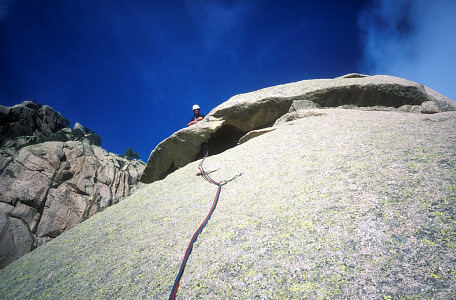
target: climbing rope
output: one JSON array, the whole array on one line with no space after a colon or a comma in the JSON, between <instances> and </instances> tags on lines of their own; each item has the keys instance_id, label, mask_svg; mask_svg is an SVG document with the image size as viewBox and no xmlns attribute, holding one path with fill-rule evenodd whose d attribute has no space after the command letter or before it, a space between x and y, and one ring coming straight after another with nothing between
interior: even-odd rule
<instances>
[{"instance_id":1,"label":"climbing rope","mask_svg":"<svg viewBox=\"0 0 456 300\"><path fill-rule=\"evenodd\" d=\"M194 234L188 246L182 262L180 268L179 272L176 278L168 300L174 300L176 296L181 278L183 274L187 261L190 255L193 248L193 245L201 232L208 222L211 216L214 211L218 201L221 191L221 187L229 182L242 175L242 172L232 178L224 181L218 182L214 180L207 174L202 165L208 154L208 150L198 167L204 179L213 184L218 186L218 188L211 208L205 220Z\"/></svg>"}]
</instances>

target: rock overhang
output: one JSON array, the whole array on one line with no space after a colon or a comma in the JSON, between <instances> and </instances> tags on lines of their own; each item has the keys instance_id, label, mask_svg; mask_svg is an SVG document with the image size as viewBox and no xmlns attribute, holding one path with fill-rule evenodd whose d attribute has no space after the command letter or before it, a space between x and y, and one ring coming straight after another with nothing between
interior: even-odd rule
<instances>
[{"instance_id":1,"label":"rock overhang","mask_svg":"<svg viewBox=\"0 0 456 300\"><path fill-rule=\"evenodd\" d=\"M162 179L175 170L201 157L206 144L214 155L235 146L240 138L252 130L257 130L273 126L276 121L288 113L292 113L302 109L308 109L308 105L303 108L293 104L304 101L308 103L313 103L316 107L327 108L344 106L367 107L392 107L402 111L426 113L434 113L456 110L456 102L421 84L401 78L384 75L371 76L354 73L332 79L320 79L306 80L270 87L247 93L234 96L210 111L204 120L190 127L182 129L160 143L152 152L140 180L144 183L150 183Z\"/></svg>"}]
</instances>

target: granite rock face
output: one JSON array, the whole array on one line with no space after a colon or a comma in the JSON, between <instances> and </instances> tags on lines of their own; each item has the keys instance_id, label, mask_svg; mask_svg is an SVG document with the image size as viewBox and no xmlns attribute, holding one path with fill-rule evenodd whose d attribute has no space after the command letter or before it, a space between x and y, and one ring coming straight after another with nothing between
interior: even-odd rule
<instances>
[{"instance_id":1,"label":"granite rock face","mask_svg":"<svg viewBox=\"0 0 456 300\"><path fill-rule=\"evenodd\" d=\"M143 162L136 160L130 160L108 152L87 142L68 141L70 142L47 142L21 148L16 152L9 149L1 149L0 167L0 266L3 267L40 245L56 237L100 211L128 196L135 190L135 186L145 166Z\"/></svg>"},{"instance_id":2,"label":"granite rock face","mask_svg":"<svg viewBox=\"0 0 456 300\"><path fill-rule=\"evenodd\" d=\"M215 181L227 180L241 172L241 176L223 186L215 211L194 246L183 275L177 295L180 299L456 299L456 218L456 110L427 115L396 110L374 110L330 108L323 109L311 108L313 113L280 122L270 131L205 160L204 167ZM5 299L94 299L164 299L169 296L189 241L209 212L217 187L197 175L199 161L195 161L175 171L164 179L148 184L120 203L110 207L21 258L0 271L0 298Z\"/></svg>"},{"instance_id":3,"label":"granite rock face","mask_svg":"<svg viewBox=\"0 0 456 300\"><path fill-rule=\"evenodd\" d=\"M132 161L125 158L108 152L99 147L101 139L97 134L77 123L78 127L73 130L67 127L69 121L49 106L38 104L33 101L26 101L12 107L0 106L0 269L44 243L52 239L98 212L128 196L135 190L135 186L145 166L141 161Z\"/></svg>"},{"instance_id":4,"label":"granite rock face","mask_svg":"<svg viewBox=\"0 0 456 300\"><path fill-rule=\"evenodd\" d=\"M149 183L162 179L175 170L184 166L202 156L202 149L207 145L213 155L219 153L238 144L239 139L252 130L257 130L272 126L279 118L289 113L294 114L285 118L294 118L307 115L297 112L312 108L327 108L336 107L378 110L395 110L428 114L456 110L456 103L450 99L420 84L396 77L382 75L372 76L357 74L349 74L335 79L326 79L308 80L271 87L245 94L237 95L213 109L204 120L194 125L179 131L160 143L151 153L145 170L140 180L145 183Z\"/></svg>"},{"instance_id":5,"label":"granite rock face","mask_svg":"<svg viewBox=\"0 0 456 300\"><path fill-rule=\"evenodd\" d=\"M0 225L2 229L0 237L0 266L3 267L19 257L76 225L109 206L116 203L133 192L140 175L144 168L144 163L136 160L130 160L108 152L87 142L68 141L70 142L48 142L25 147L16 152L9 149L1 150L0 171Z\"/></svg>"}]
</instances>

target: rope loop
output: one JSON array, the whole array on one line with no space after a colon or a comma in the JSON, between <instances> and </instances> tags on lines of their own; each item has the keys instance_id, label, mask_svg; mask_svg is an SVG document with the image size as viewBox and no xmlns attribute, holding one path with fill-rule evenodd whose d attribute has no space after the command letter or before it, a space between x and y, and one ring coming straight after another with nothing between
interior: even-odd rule
<instances>
[{"instance_id":1,"label":"rope loop","mask_svg":"<svg viewBox=\"0 0 456 300\"><path fill-rule=\"evenodd\" d=\"M242 175L242 173L240 173L236 175L232 178L227 180L220 181L219 184L223 186L224 185L234 180Z\"/></svg>"}]
</instances>

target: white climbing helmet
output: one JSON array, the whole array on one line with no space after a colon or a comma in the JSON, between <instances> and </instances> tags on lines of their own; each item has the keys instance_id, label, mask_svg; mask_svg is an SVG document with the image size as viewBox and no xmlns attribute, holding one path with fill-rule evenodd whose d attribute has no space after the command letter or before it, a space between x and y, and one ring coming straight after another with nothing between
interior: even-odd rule
<instances>
[{"instance_id":1,"label":"white climbing helmet","mask_svg":"<svg viewBox=\"0 0 456 300\"><path fill-rule=\"evenodd\" d=\"M200 108L196 103L194 106L193 104L192 110L200 109Z\"/></svg>"}]
</instances>

